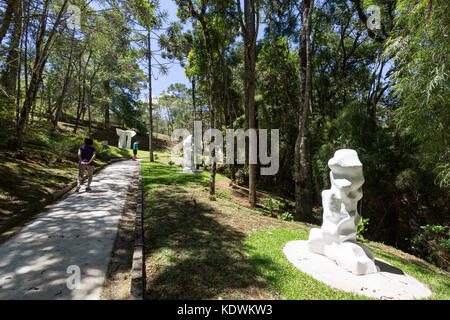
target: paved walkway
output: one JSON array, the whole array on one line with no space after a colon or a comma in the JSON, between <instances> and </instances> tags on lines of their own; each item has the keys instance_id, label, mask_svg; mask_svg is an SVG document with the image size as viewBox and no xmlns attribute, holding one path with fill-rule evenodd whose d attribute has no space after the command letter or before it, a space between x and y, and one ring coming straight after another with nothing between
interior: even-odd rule
<instances>
[{"instance_id":1,"label":"paved walkway","mask_svg":"<svg viewBox=\"0 0 450 320\"><path fill-rule=\"evenodd\" d=\"M85 185L81 188L80 193L72 194L40 215L16 235L0 246L0 299L99 299L102 285L107 269L121 213L125 203L127 188L131 180L132 174L139 162L128 160L113 163L95 175L91 186L93 191L85 192ZM77 283L76 270L80 270L79 288L73 288Z\"/></svg>"}]
</instances>

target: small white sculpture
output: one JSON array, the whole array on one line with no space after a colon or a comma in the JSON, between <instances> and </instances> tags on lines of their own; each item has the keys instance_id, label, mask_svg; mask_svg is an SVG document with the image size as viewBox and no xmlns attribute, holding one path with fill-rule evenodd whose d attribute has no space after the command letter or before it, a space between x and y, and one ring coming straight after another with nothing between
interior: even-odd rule
<instances>
[{"instance_id":1,"label":"small white sculpture","mask_svg":"<svg viewBox=\"0 0 450 320\"><path fill-rule=\"evenodd\" d=\"M348 271L358 275L361 275L378 272L377 268L374 262L374 256L373 251L361 244L357 243L356 238L358 224L361 218L357 211L357 203L362 197L362 187L364 180L362 165L355 150L349 149L342 149L335 152L334 157L328 161L328 165L330 168L331 189L322 191L323 217L323 223L321 229L314 228L310 231L308 243L308 249L312 252L322 254L335 261L339 266Z\"/></svg>"},{"instance_id":2,"label":"small white sculpture","mask_svg":"<svg viewBox=\"0 0 450 320\"><path fill-rule=\"evenodd\" d=\"M189 135L188 137L183 140L183 170L181 170L185 173L194 173L196 172L194 164L193 142L192 139L193 139L192 135Z\"/></svg>"},{"instance_id":3,"label":"small white sculpture","mask_svg":"<svg viewBox=\"0 0 450 320\"><path fill-rule=\"evenodd\" d=\"M132 130L124 130L117 128L116 127L116 132L119 137L118 146L118 148L122 148L131 149L131 144L132 136L133 138L136 134L136 132Z\"/></svg>"}]
</instances>

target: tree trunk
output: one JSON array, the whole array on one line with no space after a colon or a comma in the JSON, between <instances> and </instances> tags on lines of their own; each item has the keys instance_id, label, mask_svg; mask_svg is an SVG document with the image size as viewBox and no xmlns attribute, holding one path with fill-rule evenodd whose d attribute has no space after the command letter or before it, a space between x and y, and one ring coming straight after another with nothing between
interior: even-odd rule
<instances>
[{"instance_id":1,"label":"tree trunk","mask_svg":"<svg viewBox=\"0 0 450 320\"><path fill-rule=\"evenodd\" d=\"M108 101L106 101L104 107L104 123L105 127L109 127L110 123L110 106ZM105 93L109 98L109 96L111 93L111 89L110 85L109 80L107 80L103 82L103 86L105 91Z\"/></svg>"},{"instance_id":2,"label":"tree trunk","mask_svg":"<svg viewBox=\"0 0 450 320\"><path fill-rule=\"evenodd\" d=\"M195 76L193 76L192 80L191 78L192 90L192 94L193 112L193 116L192 131L194 134L195 130L195 122L197 118L196 115L196 96L195 92L196 88L196 83ZM198 170L199 168L199 166L197 154L194 153L194 164L196 169ZM196 152L197 148L195 139L194 140L194 152Z\"/></svg>"},{"instance_id":3,"label":"tree trunk","mask_svg":"<svg viewBox=\"0 0 450 320\"><path fill-rule=\"evenodd\" d=\"M89 85L88 104L88 124L89 132L91 135L92 131L92 124L91 111L92 97L93 81L97 73L100 69L98 66L90 77L89 81Z\"/></svg>"},{"instance_id":4,"label":"tree trunk","mask_svg":"<svg viewBox=\"0 0 450 320\"><path fill-rule=\"evenodd\" d=\"M0 96L3 100L1 104L7 106L6 110L14 110L14 106L17 106L20 101L16 94L21 90L20 85L20 78L22 58L22 47L23 43L22 36L23 31L22 14L22 7L21 2L19 2L14 8L14 26L11 35L11 39L6 58L5 65L6 66L1 76L1 84L4 89L1 91ZM9 26L11 22L7 22Z\"/></svg>"},{"instance_id":5,"label":"tree trunk","mask_svg":"<svg viewBox=\"0 0 450 320\"><path fill-rule=\"evenodd\" d=\"M35 49L35 58L30 80L30 84L26 94L25 100L21 110L16 132L15 142L11 149L14 151L23 150L23 144L26 132L26 126L28 119L31 106L35 100L37 91L41 80L43 71L48 58L49 50L56 33L56 31L61 22L62 16L65 11L68 0L64 0L50 32L48 33L44 48L41 48L46 30L48 12L48 8L50 0L45 0L43 6L43 10L40 21Z\"/></svg>"},{"instance_id":6,"label":"tree trunk","mask_svg":"<svg viewBox=\"0 0 450 320\"><path fill-rule=\"evenodd\" d=\"M57 100L56 105L56 111L55 116L52 123L53 125L53 130L56 130L56 128L60 119L62 113L62 109L64 101L65 96L71 80L72 70L72 66L73 52L75 40L75 30L73 30L68 64L67 66L67 70L65 75L63 84L61 89L61 93Z\"/></svg>"},{"instance_id":7,"label":"tree trunk","mask_svg":"<svg viewBox=\"0 0 450 320\"><path fill-rule=\"evenodd\" d=\"M310 117L310 109L309 104L311 93L311 60L310 45L311 19L314 0L304 0L302 12L302 31L300 39L299 50L300 78L300 85L299 128L295 146L295 208L295 219L310 221L312 214L312 204L311 179L311 175L309 162L310 158L308 146L309 141L308 132Z\"/></svg>"},{"instance_id":8,"label":"tree trunk","mask_svg":"<svg viewBox=\"0 0 450 320\"><path fill-rule=\"evenodd\" d=\"M23 48L25 42L24 62L25 82L25 91L28 87L27 70L27 46L28 32L25 33L25 40L24 42L23 31L24 24L21 16L23 12L23 3L21 0L18 8L17 15L15 21L16 21L16 25L20 26L20 47L18 55L18 60L16 72L16 77L13 81L17 83L16 98L16 125L18 122L18 117L22 95L21 80L21 71ZM25 27L28 28L28 25Z\"/></svg>"},{"instance_id":9,"label":"tree trunk","mask_svg":"<svg viewBox=\"0 0 450 320\"><path fill-rule=\"evenodd\" d=\"M209 82L210 86L209 101L210 125L211 128L215 128L215 111L216 107L215 86L215 71L213 58L213 54L211 46L211 39L208 31L204 23L204 31L205 41L207 49L208 64L209 74ZM211 164L209 186L210 192L210 196L215 195L215 186L216 164L216 160ZM215 149L213 148L210 155L211 157L215 157Z\"/></svg>"},{"instance_id":10,"label":"tree trunk","mask_svg":"<svg viewBox=\"0 0 450 320\"><path fill-rule=\"evenodd\" d=\"M209 28L205 19L205 12L203 6L201 14L194 10L192 0L188 0L188 4L190 13L193 17L197 18L201 25L204 37L205 45L207 53L208 68L209 78L209 103L210 123L210 127L214 128L215 126L216 94L215 93L216 90L215 85L215 70L214 65L213 54L212 41ZM209 186L210 192L210 196L215 195L215 186L216 164L215 160L211 165ZM213 147L210 156L215 158L215 151Z\"/></svg>"},{"instance_id":11,"label":"tree trunk","mask_svg":"<svg viewBox=\"0 0 450 320\"><path fill-rule=\"evenodd\" d=\"M255 18L258 14L255 4L255 0L244 0L244 13L245 21L244 40L244 44L245 50L244 54L245 58L245 76L244 80L245 96L245 107L248 111L248 129L251 131L256 130L255 94L256 84L255 65L256 67L256 47L257 29ZM252 145L249 140L248 148L249 152L249 203L253 208L256 204L256 175L257 163L250 163L252 156L256 156L257 150L253 150Z\"/></svg>"},{"instance_id":12,"label":"tree trunk","mask_svg":"<svg viewBox=\"0 0 450 320\"><path fill-rule=\"evenodd\" d=\"M83 122L85 115L87 106L86 105L86 89L87 67L88 67L93 51L91 50L90 49L88 58L83 69L82 62L82 56L83 54L80 55L80 66L79 87L79 92L80 98L79 96L80 116L77 111L77 115L76 124L74 131L75 134L78 126L80 118Z\"/></svg>"},{"instance_id":13,"label":"tree trunk","mask_svg":"<svg viewBox=\"0 0 450 320\"><path fill-rule=\"evenodd\" d=\"M153 148L152 144L153 132L153 115L152 94L152 69L151 53L152 55L151 48L151 39L150 28L148 28L147 44L148 54L147 58L148 60L148 77L149 99L148 103L149 107L149 144L150 162L154 162Z\"/></svg>"}]
</instances>

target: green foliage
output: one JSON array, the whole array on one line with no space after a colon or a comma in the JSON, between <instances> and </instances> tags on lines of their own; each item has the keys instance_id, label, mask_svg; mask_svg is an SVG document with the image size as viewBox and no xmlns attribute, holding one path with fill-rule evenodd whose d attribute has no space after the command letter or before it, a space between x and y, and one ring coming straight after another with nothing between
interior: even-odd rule
<instances>
[{"instance_id":1,"label":"green foliage","mask_svg":"<svg viewBox=\"0 0 450 320\"><path fill-rule=\"evenodd\" d=\"M286 207L287 206L285 202L277 201L279 200L274 200L269 197L266 197L264 201L264 207L269 215L271 216L275 216L280 213L283 212ZM280 217L284 220L288 220L289 216L289 212L285 212L280 215Z\"/></svg>"},{"instance_id":2,"label":"green foliage","mask_svg":"<svg viewBox=\"0 0 450 320\"><path fill-rule=\"evenodd\" d=\"M422 254L428 255L430 259L436 262L443 267L448 270L450 270L450 232L448 226L434 225L425 225L420 227L421 231L418 235L413 238L412 243L416 246L415 251L423 251Z\"/></svg>"},{"instance_id":3,"label":"green foliage","mask_svg":"<svg viewBox=\"0 0 450 320\"><path fill-rule=\"evenodd\" d=\"M294 219L293 215L292 214L288 212L283 212L285 213L281 214L281 217L280 215L281 220L288 221L293 221Z\"/></svg>"},{"instance_id":4,"label":"green foliage","mask_svg":"<svg viewBox=\"0 0 450 320\"><path fill-rule=\"evenodd\" d=\"M407 168L399 173L396 178L395 183L395 185L398 189L403 191L408 190L417 191L418 189L418 178L417 173L414 169L410 168Z\"/></svg>"},{"instance_id":5,"label":"green foliage","mask_svg":"<svg viewBox=\"0 0 450 320\"><path fill-rule=\"evenodd\" d=\"M364 234L367 230L369 223L370 218L361 218L361 220L359 222L357 229L357 235L356 235L358 240L363 241L364 239Z\"/></svg>"},{"instance_id":6,"label":"green foliage","mask_svg":"<svg viewBox=\"0 0 450 320\"><path fill-rule=\"evenodd\" d=\"M231 194L230 190L224 189L218 189L215 191L215 195L220 198L226 199L230 199L231 198Z\"/></svg>"},{"instance_id":7,"label":"green foliage","mask_svg":"<svg viewBox=\"0 0 450 320\"><path fill-rule=\"evenodd\" d=\"M57 157L56 162L61 162L66 157L70 155L70 152L72 148L72 145L70 140L64 139L65 140L58 141L54 141L52 140L49 144L50 147L53 153L55 153Z\"/></svg>"},{"instance_id":8,"label":"green foliage","mask_svg":"<svg viewBox=\"0 0 450 320\"><path fill-rule=\"evenodd\" d=\"M138 98L131 93L122 91L113 97L111 109L119 120L121 124L127 127L136 128L139 135L147 135L147 127L143 121L141 116L142 114L140 103L136 99Z\"/></svg>"},{"instance_id":9,"label":"green foliage","mask_svg":"<svg viewBox=\"0 0 450 320\"><path fill-rule=\"evenodd\" d=\"M396 69L392 76L395 82L394 91L399 103L393 111L393 121L400 130L409 130L422 149L421 160L435 170L441 186L448 186L447 169L450 158L449 140L450 114L448 76L448 69L450 56L447 34L449 25L448 14L450 7L449 1L415 1L403 0L398 2L396 9L395 28L388 41L385 53L396 64Z\"/></svg>"},{"instance_id":10,"label":"green foliage","mask_svg":"<svg viewBox=\"0 0 450 320\"><path fill-rule=\"evenodd\" d=\"M269 211L270 214L272 214L274 210L275 209L273 200L271 198L267 197L266 196L264 203L264 208Z\"/></svg>"},{"instance_id":11,"label":"green foliage","mask_svg":"<svg viewBox=\"0 0 450 320\"><path fill-rule=\"evenodd\" d=\"M443 189L447 189L447 191L450 187L450 163L448 163L437 167L438 172L437 178L439 181L439 186Z\"/></svg>"}]
</instances>

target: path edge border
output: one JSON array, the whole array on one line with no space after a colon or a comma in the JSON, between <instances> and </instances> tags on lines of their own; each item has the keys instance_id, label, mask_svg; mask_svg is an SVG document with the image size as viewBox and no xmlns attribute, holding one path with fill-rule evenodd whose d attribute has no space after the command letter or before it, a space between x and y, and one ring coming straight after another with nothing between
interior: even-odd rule
<instances>
[{"instance_id":1,"label":"path edge border","mask_svg":"<svg viewBox=\"0 0 450 320\"><path fill-rule=\"evenodd\" d=\"M142 175L142 168L141 161L139 161L139 176L137 202L136 215L134 233L135 242L134 243L134 249L132 262L131 277L130 300L144 300L145 292L145 268L144 245L143 222L143 198Z\"/></svg>"}]
</instances>

